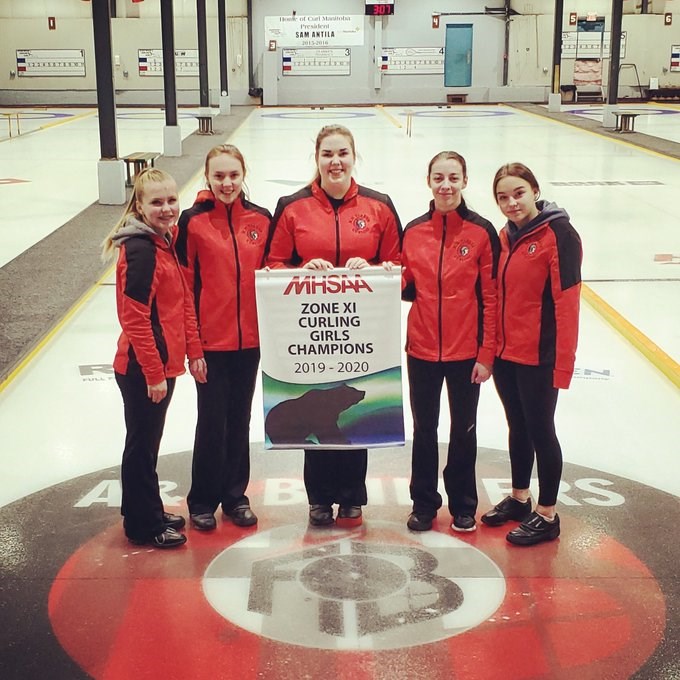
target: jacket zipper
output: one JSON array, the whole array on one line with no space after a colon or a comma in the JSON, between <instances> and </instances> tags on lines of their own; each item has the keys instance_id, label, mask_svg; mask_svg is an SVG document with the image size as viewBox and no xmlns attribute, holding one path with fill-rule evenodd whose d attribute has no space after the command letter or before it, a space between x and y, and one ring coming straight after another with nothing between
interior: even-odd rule
<instances>
[{"instance_id":1,"label":"jacket zipper","mask_svg":"<svg viewBox=\"0 0 680 680\"><path fill-rule=\"evenodd\" d=\"M443 290L442 274L443 268L444 249L447 229L447 219L446 215L443 215L443 225L438 270L438 314L439 346L439 361L442 361L443 345L443 306L442 302Z\"/></svg>"},{"instance_id":2,"label":"jacket zipper","mask_svg":"<svg viewBox=\"0 0 680 680\"><path fill-rule=\"evenodd\" d=\"M497 355L502 358L506 343L505 324L506 289L505 280L507 270L512 251L509 248L508 255L503 270L501 278L502 282L502 287L503 294L500 319L502 339L502 345Z\"/></svg>"},{"instance_id":3,"label":"jacket zipper","mask_svg":"<svg viewBox=\"0 0 680 680\"><path fill-rule=\"evenodd\" d=\"M240 261L237 241L232 222L232 214L233 204L227 207L228 224L233 244L236 275L236 292L237 312L236 316L238 339L238 350L242 349L241 309Z\"/></svg>"},{"instance_id":4,"label":"jacket zipper","mask_svg":"<svg viewBox=\"0 0 680 680\"><path fill-rule=\"evenodd\" d=\"M340 233L339 212L339 208L334 207L335 222L336 236L336 251L335 266L340 266Z\"/></svg>"}]
</instances>

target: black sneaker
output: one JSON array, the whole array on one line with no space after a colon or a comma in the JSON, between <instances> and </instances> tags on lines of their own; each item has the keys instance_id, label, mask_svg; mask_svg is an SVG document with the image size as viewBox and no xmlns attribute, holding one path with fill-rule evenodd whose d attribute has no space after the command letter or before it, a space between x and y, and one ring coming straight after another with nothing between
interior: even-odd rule
<instances>
[{"instance_id":1,"label":"black sneaker","mask_svg":"<svg viewBox=\"0 0 680 680\"><path fill-rule=\"evenodd\" d=\"M407 528L413 531L427 531L432 529L433 519L431 516L422 514L420 513L412 512L407 521Z\"/></svg>"},{"instance_id":2,"label":"black sneaker","mask_svg":"<svg viewBox=\"0 0 680 680\"><path fill-rule=\"evenodd\" d=\"M511 520L521 522L527 519L531 513L531 500L527 498L527 501L522 502L510 496L508 496L481 517L481 521L488 526L499 526Z\"/></svg>"},{"instance_id":3,"label":"black sneaker","mask_svg":"<svg viewBox=\"0 0 680 680\"><path fill-rule=\"evenodd\" d=\"M312 504L309 509L309 524L315 526L326 526L334 523L333 510L330 505Z\"/></svg>"},{"instance_id":4,"label":"black sneaker","mask_svg":"<svg viewBox=\"0 0 680 680\"><path fill-rule=\"evenodd\" d=\"M176 530L180 530L185 526L186 522L184 517L170 513L164 511L163 516L163 522L165 526Z\"/></svg>"},{"instance_id":5,"label":"black sneaker","mask_svg":"<svg viewBox=\"0 0 680 680\"><path fill-rule=\"evenodd\" d=\"M476 521L474 516L468 515L458 515L454 516L451 527L454 531L463 532L471 532L476 530Z\"/></svg>"},{"instance_id":6,"label":"black sneaker","mask_svg":"<svg viewBox=\"0 0 680 680\"><path fill-rule=\"evenodd\" d=\"M515 545L528 546L542 542L556 539L560 534L560 523L559 516L555 515L554 521L548 521L537 513L533 512L530 516L515 529L509 532L506 537L507 541Z\"/></svg>"},{"instance_id":7,"label":"black sneaker","mask_svg":"<svg viewBox=\"0 0 680 680\"><path fill-rule=\"evenodd\" d=\"M129 542L138 545L148 545L152 547L165 549L178 547L187 542L186 536L169 527L167 527L162 533L149 539L138 539L128 537Z\"/></svg>"}]
</instances>

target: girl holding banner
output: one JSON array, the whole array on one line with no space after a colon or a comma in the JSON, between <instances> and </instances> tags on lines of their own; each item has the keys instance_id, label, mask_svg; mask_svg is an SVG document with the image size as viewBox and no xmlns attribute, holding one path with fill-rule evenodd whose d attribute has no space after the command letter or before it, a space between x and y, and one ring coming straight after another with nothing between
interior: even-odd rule
<instances>
[{"instance_id":1,"label":"girl holding banner","mask_svg":"<svg viewBox=\"0 0 680 680\"><path fill-rule=\"evenodd\" d=\"M205 162L205 177L209 188L198 193L194 205L180 215L177 253L189 287L193 294L201 341L207 365L207 382L196 382L198 411L193 454L191 487L187 499L192 527L201 530L216 529L215 512L220 504L224 515L240 527L254 526L257 522L246 494L250 473L249 430L252 404L260 356L255 297L255 270L261 267L271 215L267 210L248 201L242 193L246 173L244 157L235 146L224 144L209 150Z\"/></svg>"},{"instance_id":2,"label":"girl holding banner","mask_svg":"<svg viewBox=\"0 0 680 680\"><path fill-rule=\"evenodd\" d=\"M440 152L430 162L426 179L434 197L428 212L409 223L404 231L402 258L403 299L413 301L408 318L406 347L411 406L414 424L410 492L414 507L406 525L413 531L429 531L443 500L437 489L439 461L437 432L442 384L446 382L451 423L447 462L442 474L452 520L451 528L456 531L472 531L476 529L477 498L475 468L477 447L476 422L480 385L490 377L495 353L496 315L496 278L500 246L498 236L492 224L468 208L461 194L467 183L466 161L458 152Z\"/></svg>"},{"instance_id":3,"label":"girl holding banner","mask_svg":"<svg viewBox=\"0 0 680 680\"><path fill-rule=\"evenodd\" d=\"M316 270L327 270L339 267L358 269L383 263L387 268L400 260L401 225L390 197L359 185L351 178L357 155L352 133L343 125L327 125L317 135L315 150L316 172L313 182L296 193L279 199L273 220L266 264L273 269L286 267ZM342 526L356 526L362 523L362 506L367 503L366 481L367 449L318 449L305 449L304 480L310 506L309 521L314 527L334 524L333 504L338 504L337 525Z\"/></svg>"}]
</instances>

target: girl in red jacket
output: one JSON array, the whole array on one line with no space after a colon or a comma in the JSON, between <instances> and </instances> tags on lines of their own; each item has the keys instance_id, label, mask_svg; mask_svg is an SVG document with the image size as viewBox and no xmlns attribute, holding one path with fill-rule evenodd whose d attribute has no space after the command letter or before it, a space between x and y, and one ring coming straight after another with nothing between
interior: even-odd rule
<instances>
[{"instance_id":1,"label":"girl in red jacket","mask_svg":"<svg viewBox=\"0 0 680 680\"><path fill-rule=\"evenodd\" d=\"M568 388L573 373L578 332L582 250L579 236L569 221L567 213L553 203L539 200L540 189L534 174L520 162L501 166L495 176L492 189L497 203L508 222L501 232L501 252L498 281L498 324L494 381L505 410L509 428L509 449L512 477L512 493L481 518L488 526L499 526L510 520L521 521L520 526L508 533L507 540L516 545L530 545L557 538L560 533L560 522L555 510L562 469L562 452L555 432L554 417L559 388ZM532 513L529 486L535 457L537 462L539 489L538 503Z\"/></svg>"},{"instance_id":2,"label":"girl in red jacket","mask_svg":"<svg viewBox=\"0 0 680 680\"><path fill-rule=\"evenodd\" d=\"M173 178L159 169L149 169L139 174L123 216L103 243L103 255L106 260L117 247L116 288L118 316L122 329L113 365L116 381L122 393L127 431L121 469L122 507L125 534L132 543L162 548L177 547L186 542L185 536L177 531L185 525L184 517L164 512L160 495L156 467L165 418L177 376L183 374L185 357L189 356L191 372L200 380L205 375L205 366L190 298L173 248L177 233L176 222L179 212L177 189Z\"/></svg>"},{"instance_id":3,"label":"girl in red jacket","mask_svg":"<svg viewBox=\"0 0 680 680\"><path fill-rule=\"evenodd\" d=\"M447 462L442 474L452 520L451 528L456 531L474 531L477 499L475 468L477 447L476 420L480 386L491 374L494 356L496 325L496 275L500 247L497 233L492 224L468 208L462 196L467 180L466 160L456 152L447 151L437 154L430 162L426 179L434 197L428 212L409 223L404 231L402 257L403 299L413 301L408 318L406 347L411 406L414 424L410 493L414 508L406 524L410 530L429 531L443 500L437 489L439 461L437 430L442 386L446 381L451 424Z\"/></svg>"},{"instance_id":4,"label":"girl in red jacket","mask_svg":"<svg viewBox=\"0 0 680 680\"><path fill-rule=\"evenodd\" d=\"M296 267L317 270L326 270L338 267L357 269L383 263L388 268L399 260L401 225L390 197L357 184L352 177L356 156L354 137L345 126L329 125L321 129L316 138L315 156L317 171L313 181L295 194L281 198L278 203L273 220L267 263L271 268ZM339 504L337 519L339 526L354 526L362 523L362 507L367 501L366 479L367 465L367 449L325 450L305 450L304 479L310 505L309 520L311 525L322 526L334 524L333 505Z\"/></svg>"},{"instance_id":5,"label":"girl in red jacket","mask_svg":"<svg viewBox=\"0 0 680 680\"><path fill-rule=\"evenodd\" d=\"M220 505L225 516L238 526L253 526L258 522L246 494L250 476L249 433L251 410L260 356L255 297L255 270L261 267L271 215L267 210L247 201L243 191L246 170L243 156L236 146L225 144L213 148L205 158L205 177L209 189L200 191L192 208L184 211L179 219L178 256L193 296L202 347L207 365L207 382L197 381L198 414L194 444L191 488L187 498L192 526L201 530L216 529L215 512Z\"/></svg>"}]
</instances>

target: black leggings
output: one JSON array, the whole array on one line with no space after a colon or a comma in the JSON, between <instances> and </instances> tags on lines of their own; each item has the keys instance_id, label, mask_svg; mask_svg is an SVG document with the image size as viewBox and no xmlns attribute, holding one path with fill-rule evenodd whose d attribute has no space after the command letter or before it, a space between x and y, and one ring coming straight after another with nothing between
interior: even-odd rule
<instances>
[{"instance_id":1,"label":"black leggings","mask_svg":"<svg viewBox=\"0 0 680 680\"><path fill-rule=\"evenodd\" d=\"M534 461L536 457L539 486L538 504L550 507L556 504L562 470L562 453L555 430L554 417L559 389L553 387L553 368L549 366L530 366L495 358L493 376L497 391L504 407L509 429L509 449L513 489L529 489Z\"/></svg>"}]
</instances>

